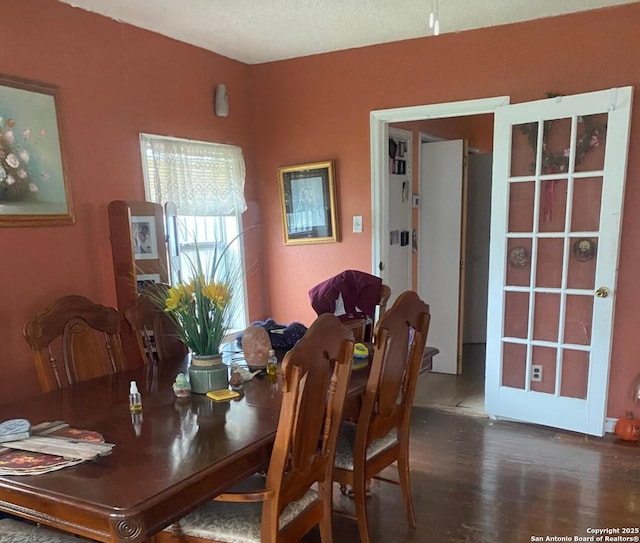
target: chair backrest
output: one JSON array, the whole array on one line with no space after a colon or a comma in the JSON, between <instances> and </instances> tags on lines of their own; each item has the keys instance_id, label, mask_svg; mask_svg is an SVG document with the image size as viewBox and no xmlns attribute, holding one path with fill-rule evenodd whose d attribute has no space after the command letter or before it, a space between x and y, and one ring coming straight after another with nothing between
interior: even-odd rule
<instances>
[{"instance_id":1,"label":"chair backrest","mask_svg":"<svg viewBox=\"0 0 640 543\"><path fill-rule=\"evenodd\" d=\"M300 500L315 483L319 483L321 498L284 528L288 535L296 534L295 541L299 538L331 511L332 480L332 469L335 452L335 444L350 375L353 346L350 333L334 315L324 314L318 317L295 347L285 355L282 365L283 393L278 429L267 475L266 486L275 492L275 499L264 501L262 517L262 541L277 541L279 515L290 502ZM325 519L329 526L331 519Z\"/></svg>"},{"instance_id":2,"label":"chair backrest","mask_svg":"<svg viewBox=\"0 0 640 543\"><path fill-rule=\"evenodd\" d=\"M385 315L388 301L391 295L391 290L389 286L383 283L380 286L378 301L377 305L378 307L378 315L376 320L372 316L372 321L366 328L363 337L363 341L368 342L372 342L377 324L384 315Z\"/></svg>"},{"instance_id":3,"label":"chair backrest","mask_svg":"<svg viewBox=\"0 0 640 543\"><path fill-rule=\"evenodd\" d=\"M381 283L379 289L377 302L378 312L377 320L375 314L369 317L358 319L342 319L343 324L349 328L354 334L355 341L360 342L371 343L374 336L377 323L381 317L385 314L388 301L392 292L388 285Z\"/></svg>"},{"instance_id":4,"label":"chair backrest","mask_svg":"<svg viewBox=\"0 0 640 543\"><path fill-rule=\"evenodd\" d=\"M44 392L65 387L71 384L107 374L111 374L126 369L127 365L123 352L120 336L122 317L117 309L97 304L82 296L71 295L60 298L24 326L23 334L34 353L35 367L41 387Z\"/></svg>"},{"instance_id":5,"label":"chair backrest","mask_svg":"<svg viewBox=\"0 0 640 543\"><path fill-rule=\"evenodd\" d=\"M408 432L410 413L427 337L430 319L429 306L422 301L414 291L406 291L399 296L391 307L378 322L376 329L374 355L358 421L358 432L367 431L365 445L385 436L394 428Z\"/></svg>"},{"instance_id":6,"label":"chair backrest","mask_svg":"<svg viewBox=\"0 0 640 543\"><path fill-rule=\"evenodd\" d=\"M142 292L135 302L125 310L125 317L134 332L142 359L152 362L156 360L160 361L174 357L187 355L188 348L177 336L175 326L171 319L158 306L154 299L154 295L158 290L158 285L149 285Z\"/></svg>"},{"instance_id":7,"label":"chair backrest","mask_svg":"<svg viewBox=\"0 0 640 543\"><path fill-rule=\"evenodd\" d=\"M387 304L391 294L391 290L389 286L383 283L380 287L378 302L378 320L382 318L386 312Z\"/></svg>"}]
</instances>

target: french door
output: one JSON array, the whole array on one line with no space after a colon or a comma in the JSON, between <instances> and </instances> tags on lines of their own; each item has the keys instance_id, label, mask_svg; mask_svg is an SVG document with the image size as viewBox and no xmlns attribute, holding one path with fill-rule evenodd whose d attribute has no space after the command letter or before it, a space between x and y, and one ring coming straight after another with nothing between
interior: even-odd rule
<instances>
[{"instance_id":1,"label":"french door","mask_svg":"<svg viewBox=\"0 0 640 543\"><path fill-rule=\"evenodd\" d=\"M495 112L494 149L487 342L486 411L491 416L519 420L597 435L604 434L619 243L629 132L632 88L627 87L499 107Z\"/></svg>"}]
</instances>

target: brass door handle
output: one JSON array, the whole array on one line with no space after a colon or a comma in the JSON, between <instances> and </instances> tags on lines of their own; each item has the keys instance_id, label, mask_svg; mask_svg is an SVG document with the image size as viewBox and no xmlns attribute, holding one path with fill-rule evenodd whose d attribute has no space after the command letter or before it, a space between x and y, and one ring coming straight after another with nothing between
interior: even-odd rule
<instances>
[{"instance_id":1,"label":"brass door handle","mask_svg":"<svg viewBox=\"0 0 640 543\"><path fill-rule=\"evenodd\" d=\"M595 292L595 296L600 298L604 298L608 297L609 293L609 291L607 287L599 287Z\"/></svg>"}]
</instances>

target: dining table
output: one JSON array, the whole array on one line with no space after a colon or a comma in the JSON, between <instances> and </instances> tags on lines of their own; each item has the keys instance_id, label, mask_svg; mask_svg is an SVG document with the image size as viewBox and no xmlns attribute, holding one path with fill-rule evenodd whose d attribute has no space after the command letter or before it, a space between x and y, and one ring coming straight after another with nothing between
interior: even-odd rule
<instances>
[{"instance_id":1,"label":"dining table","mask_svg":"<svg viewBox=\"0 0 640 543\"><path fill-rule=\"evenodd\" d=\"M267 469L278 423L281 397L281 378L259 374L244 384L238 397L228 401L216 402L204 395L193 394L185 398L176 397L172 388L177 374L187 372L189 359L188 355L93 379L58 390L0 406L0 422L16 418L29 420L31 426L50 421L64 421L72 428L101 435L106 442L114 445L110 454L42 474L24 475L0 475L0 511L98 541L120 543L135 543L147 540L188 513L251 474ZM363 369L351 373L348 397L355 403L365 389L368 372ZM142 412L132 413L129 406L130 382L135 380L142 399ZM241 362L242 352L232 348L223 356L224 363ZM430 357L425 356L424 369L430 365Z\"/></svg>"}]
</instances>

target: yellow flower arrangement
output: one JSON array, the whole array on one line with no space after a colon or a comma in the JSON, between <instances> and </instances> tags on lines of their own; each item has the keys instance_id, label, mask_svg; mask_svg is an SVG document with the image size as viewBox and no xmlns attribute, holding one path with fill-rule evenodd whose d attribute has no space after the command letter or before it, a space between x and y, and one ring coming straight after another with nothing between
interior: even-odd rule
<instances>
[{"instance_id":1,"label":"yellow flower arrangement","mask_svg":"<svg viewBox=\"0 0 640 543\"><path fill-rule=\"evenodd\" d=\"M220 346L230 326L231 318L230 310L234 286L239 275L239 270L227 270L222 262L223 250L219 256L216 250L213 254L213 260L207 268L202 265L200 251L196 245L195 262L192 262L192 281L179 283L166 289L158 289L153 296L155 302L172 320L176 327L178 338L195 354L201 356L215 355L220 353Z\"/></svg>"}]
</instances>

